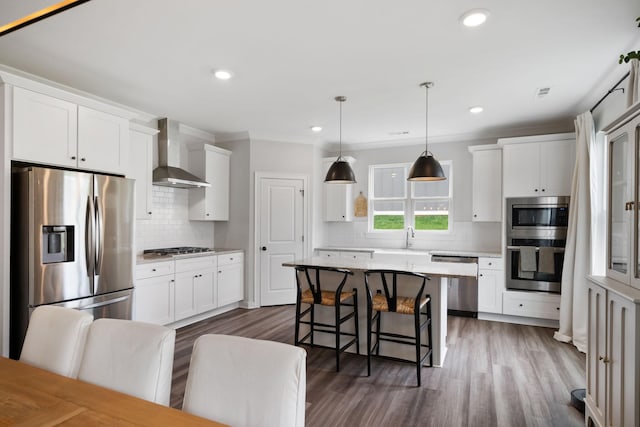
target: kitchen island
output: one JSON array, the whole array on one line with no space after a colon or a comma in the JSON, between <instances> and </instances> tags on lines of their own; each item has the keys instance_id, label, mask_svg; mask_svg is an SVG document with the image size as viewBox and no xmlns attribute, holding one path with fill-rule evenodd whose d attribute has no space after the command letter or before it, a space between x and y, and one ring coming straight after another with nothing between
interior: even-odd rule
<instances>
[{"instance_id":1,"label":"kitchen island","mask_svg":"<svg viewBox=\"0 0 640 427\"><path fill-rule=\"evenodd\" d=\"M431 279L426 286L426 293L430 294L432 301L433 354L434 366L442 367L446 356L447 312L447 288L449 278L458 277L477 277L477 264L459 264L422 261L418 262L386 261L370 259L354 259L315 257L283 263L283 266L294 267L301 265L341 268L350 270L355 274L349 278L344 289L356 288L358 292L359 329L360 341L360 354L366 354L366 312L366 291L363 272L372 269L383 269L421 273L428 275ZM412 347L390 343L381 343L381 354L410 360L414 360L415 354ZM413 317L398 315L390 313L389 320L385 319L385 323L393 327L400 333L413 334ZM328 334L317 334L316 342L324 345L333 346L333 337ZM330 310L323 312L317 310L316 318L321 321L332 321Z\"/></svg>"}]
</instances>

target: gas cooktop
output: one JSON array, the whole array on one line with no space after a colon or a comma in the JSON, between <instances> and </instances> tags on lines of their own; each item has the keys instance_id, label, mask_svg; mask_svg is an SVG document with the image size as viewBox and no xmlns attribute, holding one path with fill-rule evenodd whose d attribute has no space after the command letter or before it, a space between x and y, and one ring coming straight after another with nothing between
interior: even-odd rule
<instances>
[{"instance_id":1,"label":"gas cooktop","mask_svg":"<svg viewBox=\"0 0 640 427\"><path fill-rule=\"evenodd\" d=\"M166 255L189 254L207 252L213 252L213 248L199 247L193 247L185 246L183 247L162 248L152 249L148 249L143 251L144 254Z\"/></svg>"}]
</instances>

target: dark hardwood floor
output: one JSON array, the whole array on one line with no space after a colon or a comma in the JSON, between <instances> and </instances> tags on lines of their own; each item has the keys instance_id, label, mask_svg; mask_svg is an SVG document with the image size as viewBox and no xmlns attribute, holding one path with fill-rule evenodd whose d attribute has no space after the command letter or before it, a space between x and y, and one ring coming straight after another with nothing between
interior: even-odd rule
<instances>
[{"instance_id":1,"label":"dark hardwood floor","mask_svg":"<svg viewBox=\"0 0 640 427\"><path fill-rule=\"evenodd\" d=\"M526 326L449 316L448 351L444 368L422 368L422 388L415 387L415 369L413 364L377 359L372 362L372 377L366 377L366 357L344 353L341 362L341 372L335 373L334 353L327 349L307 348L307 400L306 426L546 426L570 427L584 426L583 415L570 405L570 390L585 387L585 357L572 346L554 341L552 329ZM206 333L230 334L293 344L294 306L282 306L248 310L240 309L179 329L177 333L171 405L181 409L191 351L195 338Z\"/></svg>"}]
</instances>

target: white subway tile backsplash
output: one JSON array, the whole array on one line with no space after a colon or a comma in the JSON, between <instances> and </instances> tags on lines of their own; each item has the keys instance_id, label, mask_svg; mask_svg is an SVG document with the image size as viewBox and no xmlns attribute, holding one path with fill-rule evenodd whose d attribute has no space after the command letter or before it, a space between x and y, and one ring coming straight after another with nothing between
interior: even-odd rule
<instances>
[{"instance_id":1,"label":"white subway tile backsplash","mask_svg":"<svg viewBox=\"0 0 640 427\"><path fill-rule=\"evenodd\" d=\"M188 190L168 187L153 186L152 194L153 216L151 220L137 220L136 225L136 236L137 252L141 253L144 249L181 246L194 246L213 247L214 237L214 222L188 221Z\"/></svg>"}]
</instances>

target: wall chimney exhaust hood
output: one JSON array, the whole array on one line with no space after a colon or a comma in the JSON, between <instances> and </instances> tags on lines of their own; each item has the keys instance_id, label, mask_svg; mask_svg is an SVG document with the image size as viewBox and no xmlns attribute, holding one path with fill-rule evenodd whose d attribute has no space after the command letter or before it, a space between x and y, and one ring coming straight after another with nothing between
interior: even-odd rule
<instances>
[{"instance_id":1,"label":"wall chimney exhaust hood","mask_svg":"<svg viewBox=\"0 0 640 427\"><path fill-rule=\"evenodd\" d=\"M177 188L189 188L210 187L210 184L196 176L180 168L180 156L179 123L165 118L164 118L158 120L158 126L159 130L158 139L158 167L153 170L153 185L163 186Z\"/></svg>"}]
</instances>

